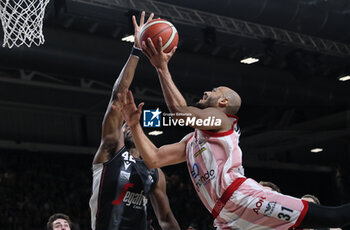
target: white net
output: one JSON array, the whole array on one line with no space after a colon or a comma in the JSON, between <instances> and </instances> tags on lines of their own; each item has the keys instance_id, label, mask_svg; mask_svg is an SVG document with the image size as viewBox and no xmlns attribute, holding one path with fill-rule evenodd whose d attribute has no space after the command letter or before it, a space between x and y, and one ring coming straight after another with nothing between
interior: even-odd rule
<instances>
[{"instance_id":1,"label":"white net","mask_svg":"<svg viewBox=\"0 0 350 230\"><path fill-rule=\"evenodd\" d=\"M0 0L0 16L4 33L3 47L7 47L11 48L14 46L18 47L24 44L30 47L33 43L38 46L44 43L44 37L42 33L43 21L46 6L50 0Z\"/></svg>"}]
</instances>

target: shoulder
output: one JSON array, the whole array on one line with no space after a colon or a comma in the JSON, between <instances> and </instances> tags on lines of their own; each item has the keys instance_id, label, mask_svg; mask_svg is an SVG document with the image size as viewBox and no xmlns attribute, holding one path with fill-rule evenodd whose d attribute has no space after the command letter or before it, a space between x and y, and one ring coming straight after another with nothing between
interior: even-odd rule
<instances>
[{"instance_id":1,"label":"shoulder","mask_svg":"<svg viewBox=\"0 0 350 230\"><path fill-rule=\"evenodd\" d=\"M207 107L209 108L201 109L200 109L202 113L207 114L209 116L214 116L218 118L224 119L225 120L229 120L229 119L226 113L225 113L219 109L215 107Z\"/></svg>"},{"instance_id":2,"label":"shoulder","mask_svg":"<svg viewBox=\"0 0 350 230\"><path fill-rule=\"evenodd\" d=\"M180 142L183 142L187 143L189 139L193 136L194 132L190 132L192 133L189 133L185 136L182 138Z\"/></svg>"},{"instance_id":3,"label":"shoulder","mask_svg":"<svg viewBox=\"0 0 350 230\"><path fill-rule=\"evenodd\" d=\"M103 164L108 164L111 162L123 153L128 151L125 146L125 145L120 147L116 145L112 145L112 143L109 147L105 146L104 147L100 146L96 154L95 155L93 162L93 167L94 165Z\"/></svg>"}]
</instances>

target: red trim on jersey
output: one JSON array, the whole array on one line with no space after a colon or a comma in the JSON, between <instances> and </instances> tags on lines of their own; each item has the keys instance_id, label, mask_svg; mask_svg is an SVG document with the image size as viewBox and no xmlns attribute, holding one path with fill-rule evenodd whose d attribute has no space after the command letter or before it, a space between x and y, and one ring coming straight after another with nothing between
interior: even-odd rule
<instances>
[{"instance_id":1,"label":"red trim on jersey","mask_svg":"<svg viewBox=\"0 0 350 230\"><path fill-rule=\"evenodd\" d=\"M112 203L114 205L120 205L122 202L129 188L131 188L135 185L134 184L127 182L129 183L124 184L123 188L117 200L113 200Z\"/></svg>"},{"instance_id":2,"label":"red trim on jersey","mask_svg":"<svg viewBox=\"0 0 350 230\"><path fill-rule=\"evenodd\" d=\"M204 130L200 130L204 133L211 136L215 137L219 137L231 135L233 132L234 131L233 128L227 131L221 132L215 132Z\"/></svg>"},{"instance_id":3,"label":"red trim on jersey","mask_svg":"<svg viewBox=\"0 0 350 230\"><path fill-rule=\"evenodd\" d=\"M225 113L228 117L235 118L238 120L238 117L235 115L230 114L226 113Z\"/></svg>"},{"instance_id":4,"label":"red trim on jersey","mask_svg":"<svg viewBox=\"0 0 350 230\"><path fill-rule=\"evenodd\" d=\"M214 219L219 215L221 211L224 207L226 203L232 195L238 188L246 179L247 178L237 178L237 179L233 181L233 182L225 191L217 202L212 210L212 215L214 218Z\"/></svg>"},{"instance_id":5,"label":"red trim on jersey","mask_svg":"<svg viewBox=\"0 0 350 230\"><path fill-rule=\"evenodd\" d=\"M100 209L100 204L101 196L104 178L106 170L107 167L104 167L102 175L101 183L100 184L99 195L98 202L98 206L96 214L96 218L95 227L96 229L97 224L98 216Z\"/></svg>"},{"instance_id":6,"label":"red trim on jersey","mask_svg":"<svg viewBox=\"0 0 350 230\"><path fill-rule=\"evenodd\" d=\"M304 205L304 207L296 222L291 228L294 228L299 226L302 222L309 208L309 203L307 201L303 200L302 201Z\"/></svg>"},{"instance_id":7,"label":"red trim on jersey","mask_svg":"<svg viewBox=\"0 0 350 230\"><path fill-rule=\"evenodd\" d=\"M187 141L186 142L186 147L187 145L194 135L191 135Z\"/></svg>"}]
</instances>

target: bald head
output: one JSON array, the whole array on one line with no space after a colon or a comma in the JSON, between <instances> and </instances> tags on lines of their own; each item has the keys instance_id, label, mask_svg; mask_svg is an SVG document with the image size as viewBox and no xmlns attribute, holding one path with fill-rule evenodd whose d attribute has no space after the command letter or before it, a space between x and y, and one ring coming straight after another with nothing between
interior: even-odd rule
<instances>
[{"instance_id":1,"label":"bald head","mask_svg":"<svg viewBox=\"0 0 350 230\"><path fill-rule=\"evenodd\" d=\"M229 88L224 86L221 86L217 88L222 94L222 96L228 100L228 104L226 108L226 113L233 115L237 113L241 105L241 99L237 92Z\"/></svg>"},{"instance_id":2,"label":"bald head","mask_svg":"<svg viewBox=\"0 0 350 230\"><path fill-rule=\"evenodd\" d=\"M201 99L197 102L197 106L203 109L206 108L210 107L214 107L218 108L224 112L233 115L237 113L241 105L241 99L237 92L229 88L224 86L220 86L220 87L215 88L211 91L205 91L202 99Z\"/></svg>"}]
</instances>

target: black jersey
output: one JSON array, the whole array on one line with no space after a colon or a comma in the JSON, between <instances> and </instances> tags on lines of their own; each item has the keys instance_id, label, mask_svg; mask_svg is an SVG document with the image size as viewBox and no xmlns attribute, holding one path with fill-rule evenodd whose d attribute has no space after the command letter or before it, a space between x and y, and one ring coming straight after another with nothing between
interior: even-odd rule
<instances>
[{"instance_id":1,"label":"black jersey","mask_svg":"<svg viewBox=\"0 0 350 230\"><path fill-rule=\"evenodd\" d=\"M157 169L149 170L141 159L136 159L123 147L112 159L105 163L93 165L93 189L90 201L92 228L94 230L143 230L147 229L147 211L146 209L149 198L149 194L152 188L158 181L158 173Z\"/></svg>"}]
</instances>

